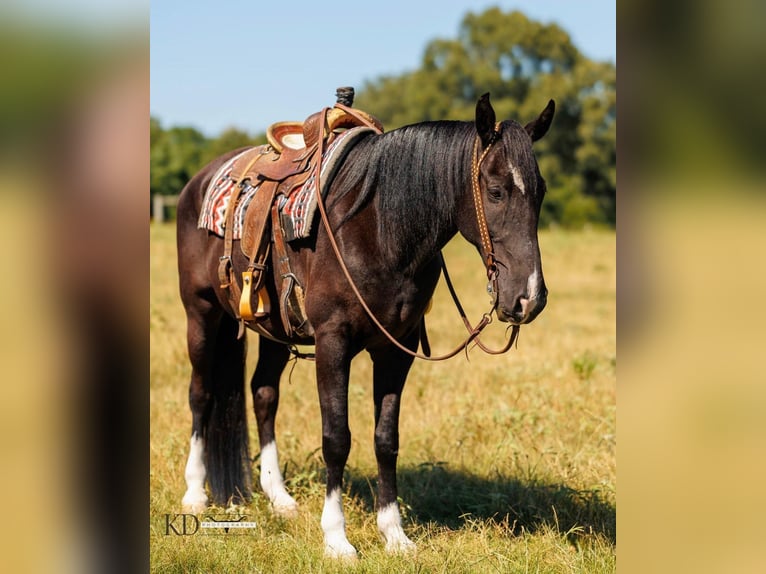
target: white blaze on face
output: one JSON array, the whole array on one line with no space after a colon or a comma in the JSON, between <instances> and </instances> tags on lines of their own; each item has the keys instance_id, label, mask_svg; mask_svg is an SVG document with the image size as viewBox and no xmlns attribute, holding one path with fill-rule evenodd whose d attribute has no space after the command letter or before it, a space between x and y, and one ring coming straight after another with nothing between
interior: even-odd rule
<instances>
[{"instance_id":1,"label":"white blaze on face","mask_svg":"<svg viewBox=\"0 0 766 574\"><path fill-rule=\"evenodd\" d=\"M345 520L342 507L342 498L340 489L336 488L326 497L321 519L321 525L324 533L325 549L325 553L328 557L339 558L356 558L357 554L356 549L351 545L346 536L345 527Z\"/></svg>"},{"instance_id":2,"label":"white blaze on face","mask_svg":"<svg viewBox=\"0 0 766 574\"><path fill-rule=\"evenodd\" d=\"M260 473L260 481L262 489L272 503L272 507L275 513L282 515L293 515L297 510L297 504L293 498L286 492L282 475L279 466L278 453L276 443L273 441L261 448Z\"/></svg>"},{"instance_id":3,"label":"white blaze on face","mask_svg":"<svg viewBox=\"0 0 766 574\"><path fill-rule=\"evenodd\" d=\"M402 527L398 503L393 502L378 510L377 523L379 531L386 542L386 550L390 553L403 552L407 552L415 550L415 545L405 534Z\"/></svg>"},{"instance_id":4,"label":"white blaze on face","mask_svg":"<svg viewBox=\"0 0 766 574\"><path fill-rule=\"evenodd\" d=\"M520 190L522 194L525 194L525 188L522 176L520 170L515 165L511 165L511 172L515 186Z\"/></svg>"},{"instance_id":5,"label":"white blaze on face","mask_svg":"<svg viewBox=\"0 0 766 574\"><path fill-rule=\"evenodd\" d=\"M204 488L206 473L204 462L204 440L195 433L192 436L190 442L190 451L185 470L185 478L187 485L187 490L182 500L184 510L194 513L203 512L207 506L208 499Z\"/></svg>"}]
</instances>

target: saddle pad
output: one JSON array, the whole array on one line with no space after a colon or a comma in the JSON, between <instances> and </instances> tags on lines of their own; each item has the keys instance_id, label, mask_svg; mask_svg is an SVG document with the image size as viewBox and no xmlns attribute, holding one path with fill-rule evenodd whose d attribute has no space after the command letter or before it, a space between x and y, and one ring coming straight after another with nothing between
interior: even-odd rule
<instances>
[{"instance_id":1,"label":"saddle pad","mask_svg":"<svg viewBox=\"0 0 766 574\"><path fill-rule=\"evenodd\" d=\"M317 202L316 193L317 185L315 171L309 177L304 185L293 192L287 197L282 196L279 200L280 221L287 241L310 237L312 230L312 224L317 212ZM328 186L347 153L361 137L376 132L372 127L360 126L341 132L325 151L323 155L319 186L323 197L326 196Z\"/></svg>"},{"instance_id":2,"label":"saddle pad","mask_svg":"<svg viewBox=\"0 0 766 574\"><path fill-rule=\"evenodd\" d=\"M197 228L209 230L219 236L224 237L225 217L227 207L236 182L231 176L233 165L239 158L253 148L250 148L236 155L223 164L215 174L207 188L203 201ZM240 200L235 209L234 218L233 239L241 239L245 212L259 186L258 184L252 186L249 179L240 195Z\"/></svg>"}]
</instances>

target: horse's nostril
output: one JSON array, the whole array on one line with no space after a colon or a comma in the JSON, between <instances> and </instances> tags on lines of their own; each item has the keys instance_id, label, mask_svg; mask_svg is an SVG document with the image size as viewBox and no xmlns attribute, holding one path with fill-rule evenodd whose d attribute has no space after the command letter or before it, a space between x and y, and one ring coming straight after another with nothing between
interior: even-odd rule
<instances>
[{"instance_id":1,"label":"horse's nostril","mask_svg":"<svg viewBox=\"0 0 766 574\"><path fill-rule=\"evenodd\" d=\"M519 321L523 320L526 316L528 311L529 305L529 299L522 297L518 297L511 311L510 315L514 320Z\"/></svg>"}]
</instances>

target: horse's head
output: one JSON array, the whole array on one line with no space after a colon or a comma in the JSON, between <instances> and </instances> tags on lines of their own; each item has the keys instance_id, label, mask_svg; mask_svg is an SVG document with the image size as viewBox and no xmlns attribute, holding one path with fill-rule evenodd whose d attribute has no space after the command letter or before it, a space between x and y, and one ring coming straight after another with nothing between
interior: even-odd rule
<instances>
[{"instance_id":1,"label":"horse's head","mask_svg":"<svg viewBox=\"0 0 766 574\"><path fill-rule=\"evenodd\" d=\"M547 290L543 276L537 233L539 214L546 187L532 150L532 143L543 137L550 127L555 107L552 99L537 119L522 127L514 121L506 121L496 125L495 113L489 101L489 94L484 94L477 104L475 121L477 136L472 163L472 197L467 198L468 206L462 210L458 225L462 234L477 247L485 260L490 278L496 273L494 284L497 298L497 315L500 320L518 324L531 322L545 307L547 300Z\"/></svg>"}]
</instances>

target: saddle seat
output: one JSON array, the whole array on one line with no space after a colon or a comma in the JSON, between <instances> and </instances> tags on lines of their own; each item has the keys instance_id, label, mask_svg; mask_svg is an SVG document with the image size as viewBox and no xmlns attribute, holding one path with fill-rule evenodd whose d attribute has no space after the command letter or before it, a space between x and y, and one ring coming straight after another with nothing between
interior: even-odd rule
<instances>
[{"instance_id":1,"label":"saddle seat","mask_svg":"<svg viewBox=\"0 0 766 574\"><path fill-rule=\"evenodd\" d=\"M321 111L311 115L303 122L284 121L271 124L266 131L268 146L260 146L252 149L238 157L231 170L231 178L239 182L249 179L253 182L266 180L286 183L289 178L300 174L304 177L291 181L289 186L281 186L280 193L286 196L308 178L310 167L316 165L316 156L320 139L325 140L325 149L342 130L359 126L370 126L382 132L384 128L378 120L364 111L337 105L327 111L325 125L321 127Z\"/></svg>"},{"instance_id":2,"label":"saddle seat","mask_svg":"<svg viewBox=\"0 0 766 574\"><path fill-rule=\"evenodd\" d=\"M314 113L302 122L290 121L285 121L274 123L267 128L266 135L269 145L280 154L286 149L297 150L314 146L320 139L326 135L331 138L332 133L338 130L364 125L373 126L383 132L383 127L379 120L361 110L342 107L334 107L327 111L325 127L319 126L321 112Z\"/></svg>"}]
</instances>

